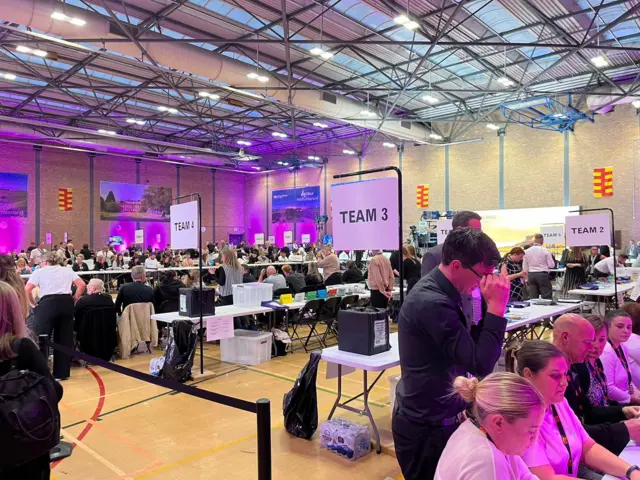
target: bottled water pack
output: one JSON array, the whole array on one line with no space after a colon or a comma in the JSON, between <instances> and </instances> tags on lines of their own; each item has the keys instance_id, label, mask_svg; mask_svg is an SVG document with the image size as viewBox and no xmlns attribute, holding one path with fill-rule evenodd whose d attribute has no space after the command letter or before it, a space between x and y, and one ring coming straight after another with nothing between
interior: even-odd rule
<instances>
[{"instance_id":1,"label":"bottled water pack","mask_svg":"<svg viewBox=\"0 0 640 480\"><path fill-rule=\"evenodd\" d=\"M339 418L326 421L320 426L320 440L321 446L333 452L350 460L354 460L368 454L371 450L371 441L370 432L368 426L358 424Z\"/></svg>"}]
</instances>

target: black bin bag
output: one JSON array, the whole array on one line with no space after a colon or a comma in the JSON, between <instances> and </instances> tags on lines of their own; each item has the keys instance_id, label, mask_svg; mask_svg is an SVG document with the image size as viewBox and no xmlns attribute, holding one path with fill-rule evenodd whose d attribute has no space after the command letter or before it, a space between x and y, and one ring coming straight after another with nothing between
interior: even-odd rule
<instances>
[{"instance_id":1,"label":"black bin bag","mask_svg":"<svg viewBox=\"0 0 640 480\"><path fill-rule=\"evenodd\" d=\"M165 359L161 374L162 378L178 381L182 383L192 379L192 369L197 340L197 330L194 324L190 321L181 320L173 322L169 329L169 338L167 347L165 351Z\"/></svg>"},{"instance_id":2,"label":"black bin bag","mask_svg":"<svg viewBox=\"0 0 640 480\"><path fill-rule=\"evenodd\" d=\"M318 424L318 417L316 383L317 371L321 356L319 352L313 352L310 356L310 360L300 372L292 389L284 395L283 404L283 411L286 430L291 434L297 437L305 439L311 439L317 428Z\"/></svg>"}]
</instances>

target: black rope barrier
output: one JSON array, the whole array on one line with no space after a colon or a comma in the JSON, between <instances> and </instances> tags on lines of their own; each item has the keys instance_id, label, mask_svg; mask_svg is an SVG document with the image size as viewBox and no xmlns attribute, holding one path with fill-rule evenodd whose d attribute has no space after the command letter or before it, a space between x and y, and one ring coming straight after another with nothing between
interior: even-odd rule
<instances>
[{"instance_id":1,"label":"black rope barrier","mask_svg":"<svg viewBox=\"0 0 640 480\"><path fill-rule=\"evenodd\" d=\"M117 364L103 360L52 342L47 335L39 335L38 340L39 349L44 356L48 360L50 348L63 354L83 360L89 363L135 379L219 404L256 414L257 418L257 444L258 466L258 480L271 480L272 476L271 467L271 429L270 400L262 398L256 402L252 402L221 394L200 389L171 380L162 378L127 368Z\"/></svg>"}]
</instances>

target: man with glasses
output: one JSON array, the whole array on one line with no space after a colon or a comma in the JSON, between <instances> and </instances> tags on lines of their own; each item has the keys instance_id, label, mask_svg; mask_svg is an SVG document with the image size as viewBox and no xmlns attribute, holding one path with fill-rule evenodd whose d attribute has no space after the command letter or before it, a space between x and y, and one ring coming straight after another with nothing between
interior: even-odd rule
<instances>
[{"instance_id":1,"label":"man with glasses","mask_svg":"<svg viewBox=\"0 0 640 480\"><path fill-rule=\"evenodd\" d=\"M451 231L442 246L442 263L416 284L402 306L399 317L399 349L402 374L398 387L392 425L396 455L406 480L430 479L434 477L437 464L448 439L459 425L459 415L467 408L464 402L451 396L453 379L461 375L485 376L492 372L499 357L507 323L504 314L510 291L510 283L506 276L493 273L500 260L500 255L494 242L479 229L464 228ZM486 303L480 324L474 326L462 312L462 295L467 295L478 287Z\"/></svg>"}]
</instances>

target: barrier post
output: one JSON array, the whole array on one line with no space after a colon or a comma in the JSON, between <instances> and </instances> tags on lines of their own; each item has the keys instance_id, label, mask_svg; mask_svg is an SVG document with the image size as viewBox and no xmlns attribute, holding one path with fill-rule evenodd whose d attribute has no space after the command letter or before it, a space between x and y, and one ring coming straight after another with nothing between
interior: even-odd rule
<instances>
[{"instance_id":1,"label":"barrier post","mask_svg":"<svg viewBox=\"0 0 640 480\"><path fill-rule=\"evenodd\" d=\"M38 336L38 346L40 351L43 355L45 359L47 362L49 358L48 345L47 343L49 339L47 334L42 334Z\"/></svg>"},{"instance_id":2,"label":"barrier post","mask_svg":"<svg viewBox=\"0 0 640 480\"><path fill-rule=\"evenodd\" d=\"M271 432L270 409L270 400L262 398L256 402L257 424L257 445L258 467L258 480L271 480L272 476L271 461Z\"/></svg>"}]
</instances>

